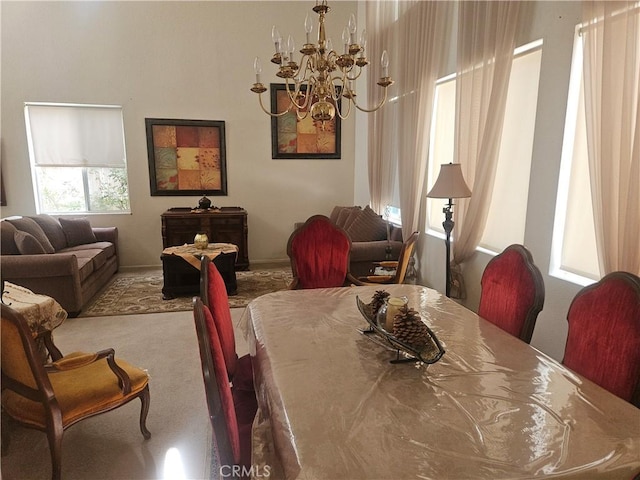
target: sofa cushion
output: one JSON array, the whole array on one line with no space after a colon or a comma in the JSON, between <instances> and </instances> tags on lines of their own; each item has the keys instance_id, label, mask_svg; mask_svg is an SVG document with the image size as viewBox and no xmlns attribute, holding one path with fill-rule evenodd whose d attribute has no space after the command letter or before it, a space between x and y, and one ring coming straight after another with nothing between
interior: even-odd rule
<instances>
[{"instance_id":1,"label":"sofa cushion","mask_svg":"<svg viewBox=\"0 0 640 480\"><path fill-rule=\"evenodd\" d=\"M39 224L35 222L32 218L26 217L19 218L6 220L15 226L19 230L28 233L35 238L44 250L44 253L54 253L55 251L47 236Z\"/></svg>"},{"instance_id":2,"label":"sofa cushion","mask_svg":"<svg viewBox=\"0 0 640 480\"><path fill-rule=\"evenodd\" d=\"M5 255L19 255L20 253L18 249L14 239L14 235L17 230L14 225L6 221L0 221L0 254Z\"/></svg>"},{"instance_id":3,"label":"sofa cushion","mask_svg":"<svg viewBox=\"0 0 640 480\"><path fill-rule=\"evenodd\" d=\"M106 252L103 250L93 248L95 249L83 249L73 250L73 254L79 259L82 258L91 259L93 266L93 270L96 271L100 269L107 261L108 257Z\"/></svg>"},{"instance_id":4,"label":"sofa cushion","mask_svg":"<svg viewBox=\"0 0 640 480\"><path fill-rule=\"evenodd\" d=\"M361 210L353 221L346 229L353 242L386 240L387 236L387 223L382 217L377 214L367 205L363 210Z\"/></svg>"},{"instance_id":5,"label":"sofa cushion","mask_svg":"<svg viewBox=\"0 0 640 480\"><path fill-rule=\"evenodd\" d=\"M397 260L403 243L394 241L388 242L385 240L378 240L380 241L360 242L353 242L350 256L350 260L352 264L355 262L367 262L382 261L386 259L386 251L387 247L391 247L391 260Z\"/></svg>"},{"instance_id":6,"label":"sofa cushion","mask_svg":"<svg viewBox=\"0 0 640 480\"><path fill-rule=\"evenodd\" d=\"M98 242L87 244L79 245L72 247L68 247L60 251L59 253L73 253L84 250L92 250L99 249L105 252L108 259L116 254L116 249L114 243L103 241L105 242Z\"/></svg>"},{"instance_id":7,"label":"sofa cushion","mask_svg":"<svg viewBox=\"0 0 640 480\"><path fill-rule=\"evenodd\" d=\"M16 230L14 234L14 240L20 254L27 255L45 254L46 253L43 247L34 236L29 233L25 232L21 230Z\"/></svg>"},{"instance_id":8,"label":"sofa cushion","mask_svg":"<svg viewBox=\"0 0 640 480\"><path fill-rule=\"evenodd\" d=\"M84 244L95 243L97 240L89 222L86 218L75 219L61 218L59 220L67 240L67 245L71 247Z\"/></svg>"},{"instance_id":9,"label":"sofa cushion","mask_svg":"<svg viewBox=\"0 0 640 480\"><path fill-rule=\"evenodd\" d=\"M56 218L46 214L40 214L40 215L28 217L35 221L42 229L56 252L67 247L67 241L62 227Z\"/></svg>"},{"instance_id":10,"label":"sofa cushion","mask_svg":"<svg viewBox=\"0 0 640 480\"><path fill-rule=\"evenodd\" d=\"M90 257L85 257L79 256L74 253L73 255L75 256L77 261L80 279L81 282L83 282L88 278L89 278L94 271L94 267L93 258L89 256Z\"/></svg>"}]
</instances>

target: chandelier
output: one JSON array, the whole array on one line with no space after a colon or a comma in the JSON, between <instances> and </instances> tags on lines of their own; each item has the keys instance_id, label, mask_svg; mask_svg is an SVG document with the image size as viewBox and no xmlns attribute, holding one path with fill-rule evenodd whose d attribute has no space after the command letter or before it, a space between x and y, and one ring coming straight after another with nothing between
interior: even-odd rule
<instances>
[{"instance_id":1,"label":"chandelier","mask_svg":"<svg viewBox=\"0 0 640 480\"><path fill-rule=\"evenodd\" d=\"M305 21L306 42L300 51L302 56L298 65L294 56L295 44L290 34L285 45L275 25L272 30L272 39L275 45L275 52L270 61L279 66L276 76L284 79L287 93L290 103L285 111L273 113L264 108L262 94L267 90L261 82L260 76L262 71L260 59L256 57L254 64L256 82L250 90L258 94L261 108L268 115L279 117L295 110L298 119L305 119L310 112L313 120L323 122L332 120L336 114L342 119L346 119L350 114L352 106L363 112L374 112L383 106L387 98L387 88L394 83L388 75L389 58L386 49L381 55L382 76L377 83L384 90L384 95L379 104L372 108L363 108L357 104L353 82L360 77L364 67L370 63L365 56L366 33L363 29L357 42L355 15L352 14L342 34L343 54L334 50L330 39L325 38L325 16L330 9L326 0L318 0L312 10L319 15L317 44L311 43L313 24L308 14ZM346 106L341 106L340 97L346 99Z\"/></svg>"}]
</instances>

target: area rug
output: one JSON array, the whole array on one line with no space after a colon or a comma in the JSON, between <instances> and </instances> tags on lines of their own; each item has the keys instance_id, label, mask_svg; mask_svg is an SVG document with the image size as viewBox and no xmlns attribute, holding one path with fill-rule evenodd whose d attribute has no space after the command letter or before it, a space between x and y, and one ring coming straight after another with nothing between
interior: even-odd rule
<instances>
[{"instance_id":1,"label":"area rug","mask_svg":"<svg viewBox=\"0 0 640 480\"><path fill-rule=\"evenodd\" d=\"M163 277L161 271L148 273L138 274L118 274L112 281L81 313L78 317L89 317L168 312L192 310L192 296L180 297L169 300L163 300L161 291L163 286ZM238 294L229 297L230 308L244 308L253 299L265 294L286 289L292 279L290 267L282 267L273 269L236 272Z\"/></svg>"}]
</instances>

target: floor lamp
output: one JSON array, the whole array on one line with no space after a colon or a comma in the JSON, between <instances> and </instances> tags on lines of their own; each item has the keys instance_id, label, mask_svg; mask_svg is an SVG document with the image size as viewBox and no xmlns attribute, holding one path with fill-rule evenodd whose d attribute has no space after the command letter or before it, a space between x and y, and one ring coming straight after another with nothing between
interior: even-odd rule
<instances>
[{"instance_id":1,"label":"floor lamp","mask_svg":"<svg viewBox=\"0 0 640 480\"><path fill-rule=\"evenodd\" d=\"M441 169L438 177L434 185L427 195L427 197L434 198L447 198L448 202L443 209L445 216L445 220L442 224L446 235L445 241L446 249L446 296L450 297L451 281L450 252L450 244L451 232L454 226L454 221L452 220L453 210L453 198L465 198L471 196L471 192L466 183L462 174L461 165L457 163L441 164Z\"/></svg>"}]
</instances>

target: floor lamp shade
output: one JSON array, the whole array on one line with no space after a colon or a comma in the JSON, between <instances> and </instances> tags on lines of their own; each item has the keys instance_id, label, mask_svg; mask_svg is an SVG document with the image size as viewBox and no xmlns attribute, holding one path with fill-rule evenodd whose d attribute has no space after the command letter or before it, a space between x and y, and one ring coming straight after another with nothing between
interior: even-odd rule
<instances>
[{"instance_id":1,"label":"floor lamp shade","mask_svg":"<svg viewBox=\"0 0 640 480\"><path fill-rule=\"evenodd\" d=\"M449 163L441 165L441 169L438 177L433 187L427 195L427 197L436 198L445 198L449 199L443 210L445 217L443 224L446 236L445 240L446 250L446 296L450 297L451 286L450 247L450 240L451 234L454 224L452 217L453 198L462 198L471 196L471 192L464 179L460 164Z\"/></svg>"},{"instance_id":2,"label":"floor lamp shade","mask_svg":"<svg viewBox=\"0 0 640 480\"><path fill-rule=\"evenodd\" d=\"M461 164L450 163L441 165L441 169L438 177L434 185L427 195L427 197L436 198L463 198L471 196L471 192L464 179L461 168Z\"/></svg>"}]
</instances>

